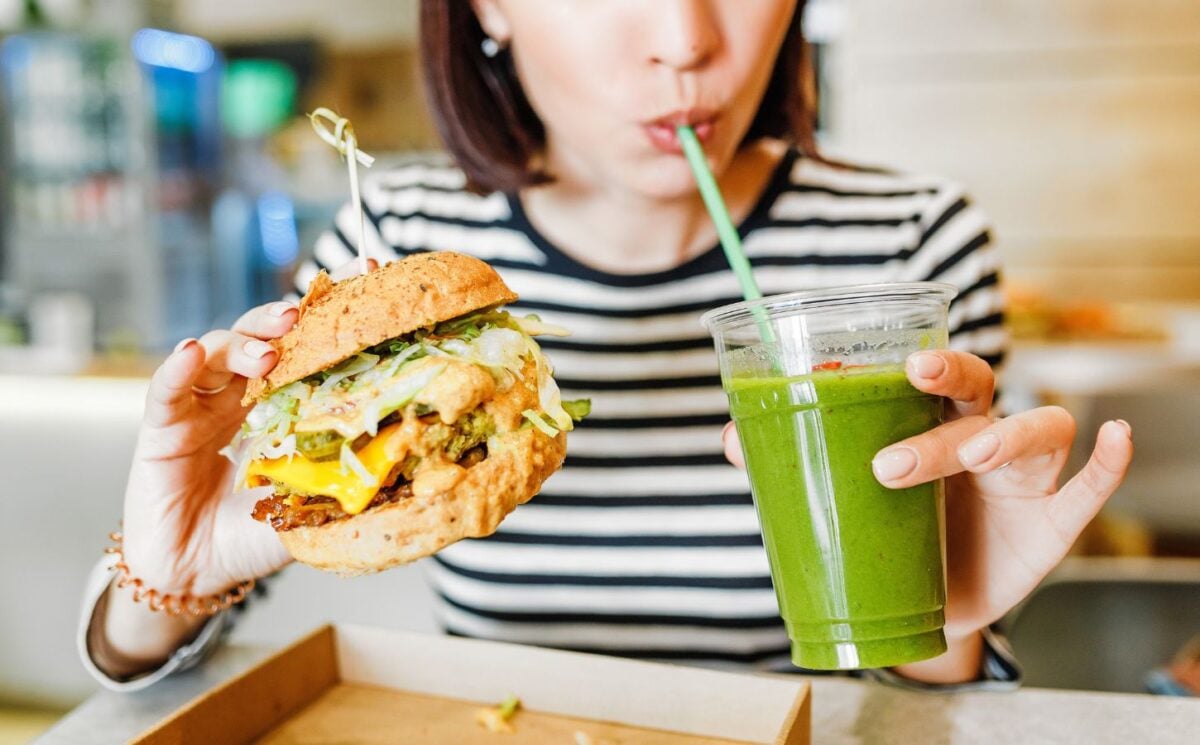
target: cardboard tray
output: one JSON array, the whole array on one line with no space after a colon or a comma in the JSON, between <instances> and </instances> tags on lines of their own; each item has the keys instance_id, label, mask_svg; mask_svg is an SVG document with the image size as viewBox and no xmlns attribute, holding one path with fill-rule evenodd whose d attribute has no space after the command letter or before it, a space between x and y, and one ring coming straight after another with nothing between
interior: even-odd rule
<instances>
[{"instance_id":1,"label":"cardboard tray","mask_svg":"<svg viewBox=\"0 0 1200 745\"><path fill-rule=\"evenodd\" d=\"M343 625L323 627L185 706L133 741L139 745L215 745L256 741L273 745L353 743L438 743L504 745L527 743L622 745L628 743L685 744L749 743L807 745L810 741L810 692L808 682L779 676L756 676L498 643ZM511 720L516 733L491 733L475 720L480 707L496 705L512 693L522 700L522 708Z\"/></svg>"}]
</instances>

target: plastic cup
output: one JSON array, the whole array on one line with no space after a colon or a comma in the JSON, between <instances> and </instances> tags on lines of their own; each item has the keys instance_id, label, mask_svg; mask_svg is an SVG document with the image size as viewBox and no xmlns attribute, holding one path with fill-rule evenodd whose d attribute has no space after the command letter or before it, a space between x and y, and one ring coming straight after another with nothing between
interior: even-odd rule
<instances>
[{"instance_id":1,"label":"plastic cup","mask_svg":"<svg viewBox=\"0 0 1200 745\"><path fill-rule=\"evenodd\" d=\"M940 283L900 283L846 287L773 296L714 309L701 319L714 337L724 386L740 438L780 610L792 643L792 662L808 669L850 669L892 666L934 657L945 651L944 485L939 481L904 489L887 489L875 479L871 465L876 452L903 439L930 430L943 421L943 400L916 390L907 380L903 365L912 352L946 347L948 304L957 291Z\"/></svg>"}]
</instances>

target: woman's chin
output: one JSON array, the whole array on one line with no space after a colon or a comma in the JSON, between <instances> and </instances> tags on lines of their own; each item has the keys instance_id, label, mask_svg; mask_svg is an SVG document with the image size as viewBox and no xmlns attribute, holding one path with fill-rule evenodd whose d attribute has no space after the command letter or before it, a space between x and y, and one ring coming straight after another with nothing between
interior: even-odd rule
<instances>
[{"instance_id":1,"label":"woman's chin","mask_svg":"<svg viewBox=\"0 0 1200 745\"><path fill-rule=\"evenodd\" d=\"M681 154L649 150L632 150L606 161L594 161L577 171L581 186L601 191L618 190L629 196L654 201L670 201L692 197L697 193L697 185L687 160ZM732 158L732 154L726 156L709 157L710 165L718 176L729 164ZM552 165L550 172L555 175L556 170ZM573 181L569 176L564 181Z\"/></svg>"},{"instance_id":2,"label":"woman's chin","mask_svg":"<svg viewBox=\"0 0 1200 745\"><path fill-rule=\"evenodd\" d=\"M686 161L677 156L667 158L656 158L653 162L640 164L625 171L620 176L628 191L656 201L670 201L694 195L697 190L696 181Z\"/></svg>"}]
</instances>

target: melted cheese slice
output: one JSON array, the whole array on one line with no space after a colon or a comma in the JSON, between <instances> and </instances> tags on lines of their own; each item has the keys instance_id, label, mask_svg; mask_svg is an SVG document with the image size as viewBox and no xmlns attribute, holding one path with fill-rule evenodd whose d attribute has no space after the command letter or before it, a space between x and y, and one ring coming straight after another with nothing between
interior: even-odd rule
<instances>
[{"instance_id":1,"label":"melted cheese slice","mask_svg":"<svg viewBox=\"0 0 1200 745\"><path fill-rule=\"evenodd\" d=\"M266 485L267 479L307 494L334 497L348 514L358 514L364 510L379 490L381 483L398 461L401 448L389 446L403 425L398 423L385 428L366 445L354 453L374 479L374 485L368 485L352 470L343 468L339 460L313 461L298 453L290 458L264 459L254 461L248 467L246 481L248 486Z\"/></svg>"}]
</instances>

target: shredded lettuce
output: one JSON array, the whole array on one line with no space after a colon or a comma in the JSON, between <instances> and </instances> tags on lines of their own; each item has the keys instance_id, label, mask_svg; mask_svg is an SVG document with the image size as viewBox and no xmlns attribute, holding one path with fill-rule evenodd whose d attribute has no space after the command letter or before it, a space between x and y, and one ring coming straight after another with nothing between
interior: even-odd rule
<instances>
[{"instance_id":1,"label":"shredded lettuce","mask_svg":"<svg viewBox=\"0 0 1200 745\"><path fill-rule=\"evenodd\" d=\"M410 345L390 358L384 357L381 361L359 375L350 383L349 390L352 392L360 390L396 376L402 366L423 356L424 352L420 345Z\"/></svg>"},{"instance_id":2,"label":"shredded lettuce","mask_svg":"<svg viewBox=\"0 0 1200 745\"><path fill-rule=\"evenodd\" d=\"M363 402L361 424L362 430L374 437L378 432L378 424L383 418L406 405L431 382L439 374L445 369L445 362L436 362L428 365L413 374L402 376L398 378L367 401Z\"/></svg>"},{"instance_id":3,"label":"shredded lettuce","mask_svg":"<svg viewBox=\"0 0 1200 745\"><path fill-rule=\"evenodd\" d=\"M534 362L539 408L525 413L532 424L551 436L570 429L591 410L589 401L563 402L551 365L532 336L541 335L565 336L569 332L532 314L520 317L503 310L490 309L473 313L373 346L324 371L281 388L252 409L231 445L222 451L232 460L240 450L247 460L262 457L291 457L298 452L294 430L296 422L324 412L361 410L361 417L341 422L333 428L344 438L340 457L345 468L362 467L347 445L363 433L377 435L380 420L409 404L445 367L434 363L409 375L409 366L426 357L450 357L474 364L489 370L502 390L511 386L524 372L527 362Z\"/></svg>"},{"instance_id":4,"label":"shredded lettuce","mask_svg":"<svg viewBox=\"0 0 1200 745\"><path fill-rule=\"evenodd\" d=\"M287 439L298 417L298 409L301 399L309 395L309 387L297 382L279 390L257 405L248 415L235 442L239 439L249 441L248 451L251 458L257 458L269 453L268 457L289 457L295 454L295 441Z\"/></svg>"},{"instance_id":5,"label":"shredded lettuce","mask_svg":"<svg viewBox=\"0 0 1200 745\"><path fill-rule=\"evenodd\" d=\"M559 434L559 430L545 420L544 415L533 409L527 409L522 412L522 416L532 424L536 428L551 438L555 437Z\"/></svg>"},{"instance_id":6,"label":"shredded lettuce","mask_svg":"<svg viewBox=\"0 0 1200 745\"><path fill-rule=\"evenodd\" d=\"M479 336L470 341L451 339L441 343L438 348L443 352L485 368L492 372L502 387L508 387L523 368L526 351L525 339L520 332L506 328L494 327L481 332Z\"/></svg>"},{"instance_id":7,"label":"shredded lettuce","mask_svg":"<svg viewBox=\"0 0 1200 745\"><path fill-rule=\"evenodd\" d=\"M534 361L541 417L534 423L554 428L554 433L573 430L574 417L564 409L559 388L553 378L553 367L532 337L536 334L566 335L566 330L543 322L536 316L517 317L506 313L493 311L485 316L494 326L480 331L479 335L472 340L452 339L440 343L439 348L462 359L488 368L495 376L502 387L507 387L523 371L526 359Z\"/></svg>"},{"instance_id":8,"label":"shredded lettuce","mask_svg":"<svg viewBox=\"0 0 1200 745\"><path fill-rule=\"evenodd\" d=\"M552 377L553 371L551 364L541 351L535 341L529 337L524 337L530 354L536 365L537 383L539 398L539 404L542 411L559 430L568 431L573 429L572 419L562 407L560 392L556 382Z\"/></svg>"},{"instance_id":9,"label":"shredded lettuce","mask_svg":"<svg viewBox=\"0 0 1200 745\"><path fill-rule=\"evenodd\" d=\"M538 316L530 314L523 317L511 316L513 322L520 331L529 336L546 335L560 337L565 337L570 335L570 331L563 327L543 322Z\"/></svg>"},{"instance_id":10,"label":"shredded lettuce","mask_svg":"<svg viewBox=\"0 0 1200 745\"><path fill-rule=\"evenodd\" d=\"M292 433L285 436L279 444L262 447L259 454L263 458L273 459L285 457L290 458L294 456L297 452L296 435Z\"/></svg>"},{"instance_id":11,"label":"shredded lettuce","mask_svg":"<svg viewBox=\"0 0 1200 745\"><path fill-rule=\"evenodd\" d=\"M367 350L369 352L384 357L401 354L411 347L416 346L413 341L405 339L394 339L386 341Z\"/></svg>"},{"instance_id":12,"label":"shredded lettuce","mask_svg":"<svg viewBox=\"0 0 1200 745\"><path fill-rule=\"evenodd\" d=\"M368 353L359 353L325 372L325 378L318 388L318 392L330 391L342 381L353 376L369 371L377 365L380 359L379 355Z\"/></svg>"},{"instance_id":13,"label":"shredded lettuce","mask_svg":"<svg viewBox=\"0 0 1200 745\"><path fill-rule=\"evenodd\" d=\"M363 484L369 487L377 486L379 482L369 471L357 456L351 448L349 442L344 442L340 452L340 461L342 468L342 472L345 473L349 470L356 474Z\"/></svg>"}]
</instances>

